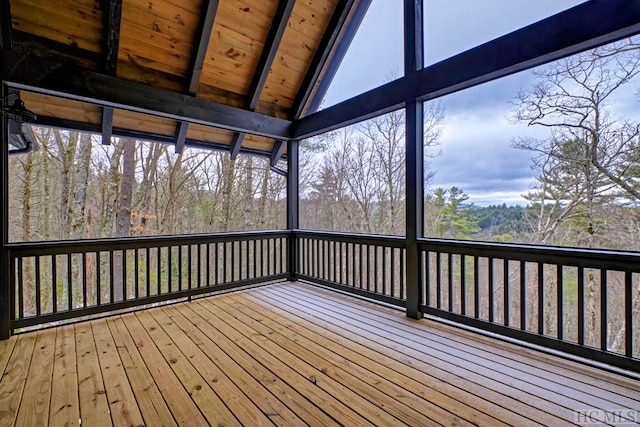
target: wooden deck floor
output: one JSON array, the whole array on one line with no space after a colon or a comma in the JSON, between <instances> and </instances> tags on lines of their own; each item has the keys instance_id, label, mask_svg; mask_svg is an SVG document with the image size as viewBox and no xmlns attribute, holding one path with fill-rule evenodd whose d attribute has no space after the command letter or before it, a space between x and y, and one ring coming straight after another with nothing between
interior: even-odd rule
<instances>
[{"instance_id":1,"label":"wooden deck floor","mask_svg":"<svg viewBox=\"0 0 640 427\"><path fill-rule=\"evenodd\" d=\"M297 283L285 283L89 322L18 335L0 343L0 425L142 425L229 426L302 425L323 426L412 425L557 426L575 423L575 410L640 410L640 382L425 320L408 320L403 313L319 288Z\"/></svg>"}]
</instances>

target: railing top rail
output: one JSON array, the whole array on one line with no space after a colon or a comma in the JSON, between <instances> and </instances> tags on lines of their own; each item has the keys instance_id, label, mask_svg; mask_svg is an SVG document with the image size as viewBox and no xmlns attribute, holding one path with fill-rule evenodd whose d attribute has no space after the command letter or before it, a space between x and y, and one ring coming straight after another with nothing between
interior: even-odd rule
<instances>
[{"instance_id":1,"label":"railing top rail","mask_svg":"<svg viewBox=\"0 0 640 427\"><path fill-rule=\"evenodd\" d=\"M257 231L251 231L195 234L154 236L127 237L96 239L53 241L11 243L6 246L12 254L20 256L47 255L130 249L212 243L217 242L244 241L266 239L277 237L281 238L290 237L290 231L284 230L261 230Z\"/></svg>"},{"instance_id":2,"label":"railing top rail","mask_svg":"<svg viewBox=\"0 0 640 427\"><path fill-rule=\"evenodd\" d=\"M447 252L457 254L473 255L517 260L574 266L640 271L640 252L569 247L546 246L527 244L502 243L454 240L442 239L424 238L419 240L419 246L423 250Z\"/></svg>"},{"instance_id":3,"label":"railing top rail","mask_svg":"<svg viewBox=\"0 0 640 427\"><path fill-rule=\"evenodd\" d=\"M293 231L297 237L315 238L323 240L328 240L351 243L378 245L390 247L405 248L405 240L404 236L377 235L361 233L350 233L329 231L309 230L302 230L298 229Z\"/></svg>"}]
</instances>

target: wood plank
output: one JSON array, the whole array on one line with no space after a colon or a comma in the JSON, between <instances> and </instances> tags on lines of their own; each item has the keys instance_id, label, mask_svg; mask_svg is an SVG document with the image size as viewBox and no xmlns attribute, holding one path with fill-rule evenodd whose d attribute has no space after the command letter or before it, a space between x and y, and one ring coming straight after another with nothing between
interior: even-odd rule
<instances>
[{"instance_id":1,"label":"wood plank","mask_svg":"<svg viewBox=\"0 0 640 427\"><path fill-rule=\"evenodd\" d=\"M148 311L135 313L137 318L150 336L180 381L209 423L213 425L237 426L241 425L220 398L202 377L196 368L190 362L157 322Z\"/></svg>"},{"instance_id":2,"label":"wood plank","mask_svg":"<svg viewBox=\"0 0 640 427\"><path fill-rule=\"evenodd\" d=\"M394 425L400 422L387 416L383 412L349 390L336 384L330 379L323 377L321 369L305 366L305 362L279 348L274 350L270 345L236 330L228 321L233 322L224 313L214 313L206 302L198 301L196 310L229 339L242 343L243 347L247 349L253 357L261 363L275 370L278 376L290 384L295 384L296 390L335 419L339 419L345 423L356 426L375 425L371 418Z\"/></svg>"},{"instance_id":3,"label":"wood plank","mask_svg":"<svg viewBox=\"0 0 640 427\"><path fill-rule=\"evenodd\" d=\"M36 339L36 334L23 334L18 337L14 349L5 369L0 381L0 426L9 426L14 425L22 399L25 382L27 377Z\"/></svg>"},{"instance_id":4,"label":"wood plank","mask_svg":"<svg viewBox=\"0 0 640 427\"><path fill-rule=\"evenodd\" d=\"M253 311L244 307L245 303L235 304L227 298L214 301L208 300L215 308L217 312L223 311L237 320L237 324L243 323L285 350L300 357L313 366L325 366L320 372L349 388L367 400L377 405L387 413L411 425L439 425L443 421L434 417L439 409L439 416L451 422L461 422L452 414L446 412L415 395L406 393L406 389L391 384L388 380L356 365L363 360L342 361L335 353L333 349L323 348L313 341L305 340L303 336L279 328L277 324L271 324L267 318L263 315L264 311ZM423 409L420 413L417 408ZM473 425L469 422L465 425Z\"/></svg>"},{"instance_id":5,"label":"wood plank","mask_svg":"<svg viewBox=\"0 0 640 427\"><path fill-rule=\"evenodd\" d=\"M76 362L76 348L74 334L74 326L68 325L59 328L57 333L52 383L52 390L50 406L49 421L50 425L59 426L74 426L79 425L80 413L78 394L78 380Z\"/></svg>"},{"instance_id":6,"label":"wood plank","mask_svg":"<svg viewBox=\"0 0 640 427\"><path fill-rule=\"evenodd\" d=\"M424 406L429 409L429 403L476 425L497 425L504 423L515 425L531 424L531 420L499 405L487 403L483 396L476 396L466 390L452 389L432 375L424 376L412 368L389 356L380 356L377 352L360 345L347 339L341 339L340 335L325 330L323 325L317 325L313 322L298 318L287 311L266 303L247 294L248 305L263 313L274 313L270 316L283 324L283 328L295 331L304 331L304 336L311 337L319 348L330 348L340 357L366 367L384 378L390 379L404 389L416 396L420 396L429 401ZM446 414L439 412L445 419ZM434 414L439 413L434 409Z\"/></svg>"},{"instance_id":7,"label":"wood plank","mask_svg":"<svg viewBox=\"0 0 640 427\"><path fill-rule=\"evenodd\" d=\"M14 348L17 341L17 336L15 335L6 340L0 340L0 379L4 375L5 369L7 365Z\"/></svg>"},{"instance_id":8,"label":"wood plank","mask_svg":"<svg viewBox=\"0 0 640 427\"><path fill-rule=\"evenodd\" d=\"M172 413L175 420L179 425L202 426L208 426L207 422L176 376L167 362L137 318L134 314L129 314L122 317L127 328L150 372L154 379L156 384Z\"/></svg>"},{"instance_id":9,"label":"wood plank","mask_svg":"<svg viewBox=\"0 0 640 427\"><path fill-rule=\"evenodd\" d=\"M222 351L221 356L227 355L239 364L275 396L286 405L298 416L310 425L327 426L339 425L337 421L326 413L323 409L313 404L298 388L294 388L289 384L295 384L280 375L277 369L280 365L274 367L270 362L262 363L254 354L249 352L247 348L240 343L235 342L224 335L217 329L216 325L210 322L211 317L208 311L194 302L193 304L185 305L182 311L190 321L214 343L219 346Z\"/></svg>"},{"instance_id":10,"label":"wood plank","mask_svg":"<svg viewBox=\"0 0 640 427\"><path fill-rule=\"evenodd\" d=\"M49 407L51 395L51 388L55 349L56 335L56 329L46 329L48 330L38 331L32 358L24 388L24 394L30 398L24 403L20 405L16 421L16 425L24 426L43 425L47 425L49 418Z\"/></svg>"},{"instance_id":11,"label":"wood plank","mask_svg":"<svg viewBox=\"0 0 640 427\"><path fill-rule=\"evenodd\" d=\"M116 128L128 129L136 131L147 132L155 134L170 136L174 135L176 126L176 121L156 116L124 110L115 110L113 121Z\"/></svg>"},{"instance_id":12,"label":"wood plank","mask_svg":"<svg viewBox=\"0 0 640 427\"><path fill-rule=\"evenodd\" d=\"M243 361L229 355L210 339L193 323L183 314L184 306L167 306L163 310L175 323L193 342L217 367L227 373L237 385L272 422L279 426L298 426L307 425L302 420L265 388L263 384L255 378L241 366Z\"/></svg>"},{"instance_id":13,"label":"wood plank","mask_svg":"<svg viewBox=\"0 0 640 427\"><path fill-rule=\"evenodd\" d=\"M407 345L402 345L392 341L393 337L388 335L382 337L369 330L369 325L359 321L359 327L353 331L345 330L344 326L349 323L326 314L318 304L322 302L318 300L316 305L313 309L302 301L295 302L300 312L312 313L315 318L321 321L321 326L332 332L343 335L351 341L362 345L384 356L388 356L393 360L396 356L400 362L418 371L419 375L435 375L438 380L450 386L452 391L456 389L469 391L478 397L518 413L537 423L549 425L563 425L563 420L552 414L554 409L562 412L562 408L547 402L536 402L536 408L522 402L529 402L533 399L532 395L514 390L505 385L473 371L473 366L459 367L454 365L455 361L440 358L436 355L427 355L418 351ZM257 293L263 294L265 298L272 298L273 303L283 304L291 310L292 298L286 296L286 289L278 290L278 295L272 290L257 289ZM547 410L551 409L551 413L542 410Z\"/></svg>"},{"instance_id":14,"label":"wood plank","mask_svg":"<svg viewBox=\"0 0 640 427\"><path fill-rule=\"evenodd\" d=\"M401 334L406 337L423 338L425 342L439 345L438 350L446 351L445 347L458 350L458 354L479 365L488 367L497 363L502 367L501 371L521 379L528 379L544 387L538 379L542 379L548 383L549 390L577 399L581 398L590 405L613 407L617 404L625 404L631 407L637 406L640 393L636 393L634 400L628 389L611 392L594 387L593 379L582 377L582 381L576 380L576 376L570 371L557 369L553 371L554 375L550 375L549 366L566 361L555 357L551 357L532 350L466 332L449 327L445 332L444 326L432 321L428 330L415 323L398 324L398 313L379 310L377 307L361 306L356 301L336 299L331 291L318 289L323 299L336 302L340 301L345 308L358 309L358 313L365 319L374 320L388 326L388 331ZM618 384L625 379L612 375L609 383ZM525 363L533 355L538 356L539 363ZM592 371L603 372L583 366L577 373ZM309 292L305 289L293 286L298 292ZM640 389L640 384L633 382L632 384L637 387L636 392ZM473 341L478 342L474 347ZM570 366L577 366L574 362ZM598 397L597 401L591 397Z\"/></svg>"},{"instance_id":15,"label":"wood plank","mask_svg":"<svg viewBox=\"0 0 640 427\"><path fill-rule=\"evenodd\" d=\"M113 424L125 426L140 425L145 424L138 407L131 387L114 343L113 339L105 319L91 321L91 325L94 337L105 389Z\"/></svg>"},{"instance_id":16,"label":"wood plank","mask_svg":"<svg viewBox=\"0 0 640 427\"><path fill-rule=\"evenodd\" d=\"M115 345L122 361L122 365L125 370L135 396L137 404L142 414L146 425L153 426L177 426L173 417L145 363L127 329L121 317L107 319L108 325L114 340Z\"/></svg>"},{"instance_id":17,"label":"wood plank","mask_svg":"<svg viewBox=\"0 0 640 427\"><path fill-rule=\"evenodd\" d=\"M396 348L408 355L432 354L431 360L435 362L437 357L437 365L442 369L447 369L448 364L452 364L457 372L464 370L469 366L468 362L472 362L473 370L466 372L465 376L470 379L477 378L477 383L482 384L482 376L492 382L486 385L507 395L503 387L507 386L510 394L526 400L528 396L535 398L537 407L555 416L563 417L565 421L572 422L576 404L586 407L609 408L611 404L604 403L601 399L586 395L577 390L570 392L568 396L561 393L562 387L554 387L545 379L540 379L529 374L524 370L510 374L509 368L496 363L490 359L483 359L475 354L453 349L444 344L438 345L431 340L414 340L414 334L403 334L401 323L390 326L378 323L375 328L369 326L365 320L361 329L367 331L366 336L378 336L382 337L392 335L390 347ZM354 321L356 318L350 310L327 305L327 315L339 321ZM305 298L302 290L295 291L293 287L283 292L291 291L294 298ZM316 301L312 303L319 311ZM302 302L296 299L296 305ZM324 304L323 300L320 305Z\"/></svg>"},{"instance_id":18,"label":"wood plank","mask_svg":"<svg viewBox=\"0 0 640 427\"><path fill-rule=\"evenodd\" d=\"M182 331L163 310L153 310L149 312L163 329L173 340L176 346L180 349L184 356L192 365L216 394L242 425L263 425L271 423L269 419L243 392L224 371L214 364L199 348L189 336L185 335Z\"/></svg>"},{"instance_id":19,"label":"wood plank","mask_svg":"<svg viewBox=\"0 0 640 427\"><path fill-rule=\"evenodd\" d=\"M112 425L105 389L95 344L92 328L89 322L78 323L74 326L76 350L77 364L78 390L80 413L81 420L80 424L92 426L108 426Z\"/></svg>"},{"instance_id":20,"label":"wood plank","mask_svg":"<svg viewBox=\"0 0 640 427\"><path fill-rule=\"evenodd\" d=\"M100 43L102 30L101 13L93 14L93 10L87 9L77 5L71 5L66 2L62 4L50 2L38 2L21 0L11 2L12 23L15 29L50 39L71 46L76 46L89 51L97 53L101 51Z\"/></svg>"}]
</instances>

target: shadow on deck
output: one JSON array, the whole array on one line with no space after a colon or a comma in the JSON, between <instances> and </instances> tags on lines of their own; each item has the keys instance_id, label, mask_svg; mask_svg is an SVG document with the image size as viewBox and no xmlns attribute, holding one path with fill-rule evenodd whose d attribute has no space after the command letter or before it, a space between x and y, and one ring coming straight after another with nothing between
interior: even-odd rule
<instances>
[{"instance_id":1,"label":"shadow on deck","mask_svg":"<svg viewBox=\"0 0 640 427\"><path fill-rule=\"evenodd\" d=\"M17 335L0 343L0 425L26 424L31 425L204 425L354 425L472 425L501 426L638 423L640 383L628 378L428 320L417 321L406 318L403 312L313 286L297 283L282 283L113 317Z\"/></svg>"}]
</instances>

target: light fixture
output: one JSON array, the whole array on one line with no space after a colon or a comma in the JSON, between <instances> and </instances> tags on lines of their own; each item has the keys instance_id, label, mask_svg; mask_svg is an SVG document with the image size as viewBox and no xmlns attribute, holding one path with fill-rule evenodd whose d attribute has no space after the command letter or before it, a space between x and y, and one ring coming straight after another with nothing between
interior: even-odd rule
<instances>
[{"instance_id":1,"label":"light fixture","mask_svg":"<svg viewBox=\"0 0 640 427\"><path fill-rule=\"evenodd\" d=\"M12 104L0 106L0 112L8 118L9 147L9 154L25 153L31 151L35 148L35 137L31 128L27 123L33 122L37 119L37 115L25 107L24 103L17 92L12 92L1 99L3 103L13 96L17 97Z\"/></svg>"},{"instance_id":2,"label":"light fixture","mask_svg":"<svg viewBox=\"0 0 640 427\"><path fill-rule=\"evenodd\" d=\"M3 103L5 101L10 97L15 96L16 98L12 105L2 105L0 108L1 113L10 119L16 122L21 123L27 123L35 121L37 119L37 115L33 112L27 109L26 108L23 101L20 98L19 94L15 92L11 92L2 99Z\"/></svg>"},{"instance_id":3,"label":"light fixture","mask_svg":"<svg viewBox=\"0 0 640 427\"><path fill-rule=\"evenodd\" d=\"M19 123L13 120L8 120L9 140L9 154L14 154L30 152L36 149L35 138L31 126L25 123Z\"/></svg>"}]
</instances>

